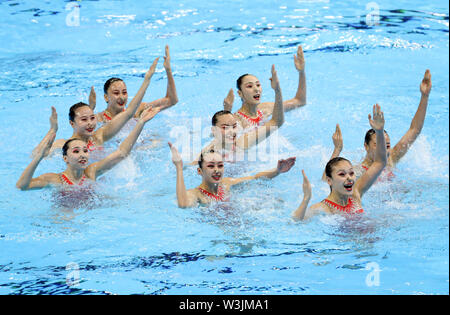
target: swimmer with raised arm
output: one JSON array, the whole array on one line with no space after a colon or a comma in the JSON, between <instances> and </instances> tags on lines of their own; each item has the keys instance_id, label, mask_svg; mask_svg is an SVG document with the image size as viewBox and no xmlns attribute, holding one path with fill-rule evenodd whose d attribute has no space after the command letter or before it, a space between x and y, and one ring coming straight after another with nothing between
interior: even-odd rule
<instances>
[{"instance_id":1,"label":"swimmer with raised arm","mask_svg":"<svg viewBox=\"0 0 450 315\"><path fill-rule=\"evenodd\" d=\"M229 196L231 187L241 183L260 178L267 178L271 179L290 170L295 163L294 157L283 160L279 160L276 168L272 170L261 172L253 176L238 178L223 178L224 167L224 163L221 155L214 152L210 152L202 153L198 162L198 174L202 176L202 183L197 187L193 189L187 190L185 186L183 172L183 163L180 155L177 149L169 142L172 155L172 161L176 167L177 177L176 190L178 205L181 208L193 207L199 204L206 205L214 202L227 201Z\"/></svg>"},{"instance_id":2,"label":"swimmer with raised arm","mask_svg":"<svg viewBox=\"0 0 450 315\"><path fill-rule=\"evenodd\" d=\"M265 119L273 114L274 108L274 102L265 102L261 103L260 98L261 100L262 91L261 84L258 78L250 74L245 74L238 78L237 83L238 94L242 101L241 107L235 114L235 116L241 124L244 129L261 125ZM305 65L303 50L301 46L299 46L296 55L294 55L294 63L296 68L299 73L299 82L297 91L295 97L289 100L284 101L283 104L284 111L292 110L292 109L306 105L306 88ZM231 89L224 101L224 110L232 111L232 109L234 98L233 90Z\"/></svg>"},{"instance_id":3,"label":"swimmer with raised arm","mask_svg":"<svg viewBox=\"0 0 450 315\"><path fill-rule=\"evenodd\" d=\"M327 163L325 170L326 176L326 180L330 187L331 191L327 198L320 202L315 204L308 209L308 205L311 198L311 187L305 174L303 171L303 188L304 198L298 209L292 214L293 220L303 220L312 216L322 211L332 214L337 213L344 213L351 214L362 213L361 199L364 193L371 187L383 170L387 163L387 157L384 133L384 115L379 105L377 104L373 106L373 118L369 113L369 123L375 132L377 145L373 163L363 175L357 180L351 162L344 158L340 157L335 157Z\"/></svg>"},{"instance_id":4,"label":"swimmer with raised arm","mask_svg":"<svg viewBox=\"0 0 450 315\"><path fill-rule=\"evenodd\" d=\"M220 111L215 114L212 119L212 130L214 137L213 141L201 152L208 152L212 150L221 154L225 162L235 161L236 156L235 152L246 150L267 138L276 130L282 126L284 122L284 115L282 95L277 73L273 64L272 69L271 86L275 92L275 104L271 120L268 121L261 126L245 133L241 136L237 137L239 131L237 118L229 111ZM195 164L199 161L199 157L192 163Z\"/></svg>"},{"instance_id":5,"label":"swimmer with raised arm","mask_svg":"<svg viewBox=\"0 0 450 315\"><path fill-rule=\"evenodd\" d=\"M391 149L390 137L386 131L384 131L385 140L388 159L385 171L388 178L392 178L394 175L391 170L407 152L410 147L418 137L423 127L427 109L429 96L432 86L430 70L426 70L422 81L420 85L421 99L417 110L411 122L410 127L397 144ZM365 134L364 145L366 151L366 155L359 168L354 168L357 172L357 176L359 176L367 170L372 164L375 158L377 144L375 130L371 129ZM334 148L332 156L333 157L339 156L343 146L342 137L339 129L339 140L335 141L336 132L333 136Z\"/></svg>"},{"instance_id":6,"label":"swimmer with raised arm","mask_svg":"<svg viewBox=\"0 0 450 315\"><path fill-rule=\"evenodd\" d=\"M55 132L49 132L35 150L35 154L32 161L24 171L17 183L16 187L22 190L38 189L50 186L56 186L69 185L82 186L88 180L94 181L101 175L116 165L121 161L127 157L140 134L145 124L150 120L159 112L158 108L154 109L150 107L142 113L135 127L124 141L120 145L118 149L100 161L88 165L89 159L89 154L88 143L82 139L72 138L65 143L63 147L63 158L68 167L61 173L47 173L33 178L34 173L40 162L49 152L56 135Z\"/></svg>"},{"instance_id":7,"label":"swimmer with raised arm","mask_svg":"<svg viewBox=\"0 0 450 315\"><path fill-rule=\"evenodd\" d=\"M95 130L97 125L97 118L93 111L88 104L80 102L72 106L69 111L69 120L73 130L73 134L70 138L78 138L86 142L89 151L92 151L101 146L116 135L127 122L133 117L141 102L149 85L156 68L159 58L156 58L146 74L143 82L138 92L131 102L127 109L114 117L109 123L105 124L97 130ZM55 141L54 142L51 151L53 151L62 147L66 141L65 139L60 139Z\"/></svg>"},{"instance_id":8,"label":"swimmer with raised arm","mask_svg":"<svg viewBox=\"0 0 450 315\"><path fill-rule=\"evenodd\" d=\"M125 82L119 78L109 78L104 85L104 98L107 104L107 108L103 111L96 114L98 122L106 122L110 121L119 114L124 111L127 104L128 98L127 88ZM149 103L143 101L133 116L137 118L144 109L150 106L163 110L175 105L178 101L177 93L175 83L170 64L170 59L169 46L166 45L165 50L164 62L163 65L165 69L167 77L167 85L166 96ZM93 111L96 105L92 106L95 102L95 91L91 87L90 100L90 106ZM133 99L129 106L132 106ZM136 95L135 98L140 96Z\"/></svg>"}]
</instances>

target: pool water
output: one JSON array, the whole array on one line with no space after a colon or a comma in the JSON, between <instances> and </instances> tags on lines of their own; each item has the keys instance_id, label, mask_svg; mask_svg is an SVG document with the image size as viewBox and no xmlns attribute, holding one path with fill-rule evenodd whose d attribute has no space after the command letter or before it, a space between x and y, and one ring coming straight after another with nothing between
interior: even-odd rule
<instances>
[{"instance_id":1,"label":"pool water","mask_svg":"<svg viewBox=\"0 0 450 315\"><path fill-rule=\"evenodd\" d=\"M449 294L449 126L449 45L448 2L377 1L378 19L366 19L374 6L360 0L347 4L336 1L261 1L257 3L238 1L85 1L81 2L0 1L0 102L1 177L5 184L0 194L0 294L392 294ZM269 82L271 64L276 64L284 99L294 97L299 79L292 59L300 43L305 51L308 105L285 114L285 123L274 138L280 139L279 157L297 156L296 167L271 181L259 180L235 189L229 203L194 209L180 209L176 206L175 171L166 142L171 141L180 147L187 135L207 143L211 115L221 109L223 99L242 73L252 73L262 81L263 101L273 101L274 95ZM113 75L125 79L130 95L134 95L153 59L164 54L164 45L169 44L179 103L147 124L131 155L86 192L51 189L21 192L14 186L30 159L30 153L47 132L51 105L56 107L59 117L58 138L68 138L73 133L66 116L71 105L87 99L91 85L96 87L99 111L106 107L102 97L103 83ZM319 179L333 147L331 137L337 122L341 127L344 139L343 155L356 163L364 157L363 136L369 127L367 116L376 102L382 106L391 140L394 145L408 129L420 99L419 85L426 68L431 70L433 85L423 131L395 171L395 180L377 183L363 198L364 216L352 219L336 216L318 216L305 223L295 223L289 218L302 199L301 169L305 170L313 186L312 204L326 197L330 188ZM243 165L226 165L230 174L250 174L276 166L274 157ZM165 96L166 78L161 60L144 100L148 101ZM42 161L34 175L65 170L63 159L57 154ZM195 167L185 168L186 187L195 187L201 182ZM106 152L113 151L126 132L106 145ZM184 128L188 134L176 133Z\"/></svg>"}]
</instances>

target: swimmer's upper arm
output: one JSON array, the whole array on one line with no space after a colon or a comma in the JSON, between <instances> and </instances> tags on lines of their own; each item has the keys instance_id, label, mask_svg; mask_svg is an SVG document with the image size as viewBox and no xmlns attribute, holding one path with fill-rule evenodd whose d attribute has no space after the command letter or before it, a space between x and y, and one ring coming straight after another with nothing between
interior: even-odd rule
<instances>
[{"instance_id":1,"label":"swimmer's upper arm","mask_svg":"<svg viewBox=\"0 0 450 315\"><path fill-rule=\"evenodd\" d=\"M29 184L28 187L17 187L22 190L26 190L39 189L44 188L53 184L58 184L59 182L59 174L53 173L46 173L32 179Z\"/></svg>"},{"instance_id":2,"label":"swimmer's upper arm","mask_svg":"<svg viewBox=\"0 0 450 315\"><path fill-rule=\"evenodd\" d=\"M188 208L196 206L198 203L199 198L198 197L196 191L196 189L191 189L186 191L186 200L180 202L177 197L178 207L183 208Z\"/></svg>"},{"instance_id":3,"label":"swimmer's upper arm","mask_svg":"<svg viewBox=\"0 0 450 315\"><path fill-rule=\"evenodd\" d=\"M234 178L223 178L222 183L228 186L232 186L255 179L255 176L246 176L248 177Z\"/></svg>"},{"instance_id":4,"label":"swimmer's upper arm","mask_svg":"<svg viewBox=\"0 0 450 315\"><path fill-rule=\"evenodd\" d=\"M265 118L272 115L272 114L274 107L275 102L263 102L258 105L258 109L262 111Z\"/></svg>"}]
</instances>

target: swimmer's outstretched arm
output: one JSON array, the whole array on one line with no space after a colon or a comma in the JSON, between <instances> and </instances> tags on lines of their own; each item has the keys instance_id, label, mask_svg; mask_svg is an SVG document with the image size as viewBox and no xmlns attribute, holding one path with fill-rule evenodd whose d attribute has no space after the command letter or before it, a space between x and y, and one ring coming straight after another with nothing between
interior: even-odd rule
<instances>
[{"instance_id":1,"label":"swimmer's outstretched arm","mask_svg":"<svg viewBox=\"0 0 450 315\"><path fill-rule=\"evenodd\" d=\"M89 106L94 112L96 105L96 93L94 87L95 86L92 86L90 91L89 98L88 103L89 101Z\"/></svg>"},{"instance_id":2,"label":"swimmer's outstretched arm","mask_svg":"<svg viewBox=\"0 0 450 315\"><path fill-rule=\"evenodd\" d=\"M144 125L154 117L159 111L159 109L154 109L150 107L142 113L136 125L124 141L122 142L117 150L109 155L105 158L88 166L85 171L88 178L94 180L105 172L109 170L120 162L127 157L138 138L143 129Z\"/></svg>"},{"instance_id":3,"label":"swimmer's outstretched arm","mask_svg":"<svg viewBox=\"0 0 450 315\"><path fill-rule=\"evenodd\" d=\"M302 202L298 208L298 209L293 212L292 217L295 221L299 221L304 219L307 209L309 203L311 198L312 193L311 192L311 186L309 181L305 174L304 170L302 170L303 180L303 194L304 196Z\"/></svg>"},{"instance_id":4,"label":"swimmer's outstretched arm","mask_svg":"<svg viewBox=\"0 0 450 315\"><path fill-rule=\"evenodd\" d=\"M301 44L298 48L297 53L294 57L294 64L296 68L299 73L299 82L296 94L294 98L287 100L283 102L284 111L288 111L302 106L306 105L306 83L305 66L305 62L303 50ZM260 104L259 108L265 112L270 112L270 109L273 105L273 103L268 102Z\"/></svg>"},{"instance_id":5,"label":"swimmer's outstretched arm","mask_svg":"<svg viewBox=\"0 0 450 315\"><path fill-rule=\"evenodd\" d=\"M183 171L183 164L182 159L177 149L169 142L169 146L171 150L172 157L172 161L176 168L177 176L176 187L176 191L178 207L183 208L191 207L195 205L198 201L195 195L191 191L187 191L185 185Z\"/></svg>"},{"instance_id":6,"label":"swimmer's outstretched arm","mask_svg":"<svg viewBox=\"0 0 450 315\"><path fill-rule=\"evenodd\" d=\"M421 98L418 108L412 121L409 129L406 133L394 147L391 153L391 159L394 164L398 163L401 158L405 155L409 148L413 143L416 139L420 133L423 127L427 109L429 96L432 86L431 78L431 74L429 70L426 70L425 74L420 86Z\"/></svg>"},{"instance_id":7,"label":"swimmer's outstretched arm","mask_svg":"<svg viewBox=\"0 0 450 315\"><path fill-rule=\"evenodd\" d=\"M105 142L115 136L128 121L128 120L132 118L141 102L149 85L152 77L156 69L159 58L158 56L154 61L150 68L146 74L143 82L139 90L125 111L118 114L110 121L104 125L96 131L96 138L100 140L100 142Z\"/></svg>"},{"instance_id":8,"label":"swimmer's outstretched arm","mask_svg":"<svg viewBox=\"0 0 450 315\"><path fill-rule=\"evenodd\" d=\"M387 153L384 132L384 123L385 125L384 115L379 105L377 104L373 106L373 120L370 114L368 116L371 127L375 130L376 136L376 151L375 160L365 173L356 181L355 186L355 190L359 195L360 198L372 185L376 180L383 170L387 163Z\"/></svg>"},{"instance_id":9,"label":"swimmer's outstretched arm","mask_svg":"<svg viewBox=\"0 0 450 315\"><path fill-rule=\"evenodd\" d=\"M265 123L264 125L252 130L252 131L245 134L237 139L236 145L241 148L247 149L257 144L265 139L270 136L272 132L273 132L282 126L284 122L284 114L282 94L280 85L276 70L274 65L272 65L272 69L271 86L275 92L275 105L273 111L271 120Z\"/></svg>"},{"instance_id":10,"label":"swimmer's outstretched arm","mask_svg":"<svg viewBox=\"0 0 450 315\"><path fill-rule=\"evenodd\" d=\"M253 180L260 178L265 178L272 179L281 174L288 172L294 165L296 160L295 156L287 159L282 159L278 161L277 167L271 170L260 172L255 175L251 176L244 177L238 178L224 178L223 180L224 184L229 185L227 186L232 186Z\"/></svg>"},{"instance_id":11,"label":"swimmer's outstretched arm","mask_svg":"<svg viewBox=\"0 0 450 315\"><path fill-rule=\"evenodd\" d=\"M43 188L53 183L57 182L57 174L52 173L48 173L41 175L37 178L33 178L34 173L37 167L42 159L47 156L54 141L57 133L51 130L49 132L35 149L33 159L24 171L16 184L16 187L22 190L26 190Z\"/></svg>"},{"instance_id":12,"label":"swimmer's outstretched arm","mask_svg":"<svg viewBox=\"0 0 450 315\"><path fill-rule=\"evenodd\" d=\"M166 44L165 49L164 63L163 64L166 72L167 78L167 88L165 97L154 101L149 103L141 103L134 117L139 117L140 113L148 106L159 107L162 111L174 105L178 102L178 98L176 89L175 82L172 72L170 63L170 59L169 46Z\"/></svg>"},{"instance_id":13,"label":"swimmer's outstretched arm","mask_svg":"<svg viewBox=\"0 0 450 315\"><path fill-rule=\"evenodd\" d=\"M342 135L339 124L337 124L336 127L336 129L332 137L334 148L333 152L329 160L339 156L343 148L343 140ZM322 178L323 181L326 181L326 175L324 171Z\"/></svg>"}]
</instances>

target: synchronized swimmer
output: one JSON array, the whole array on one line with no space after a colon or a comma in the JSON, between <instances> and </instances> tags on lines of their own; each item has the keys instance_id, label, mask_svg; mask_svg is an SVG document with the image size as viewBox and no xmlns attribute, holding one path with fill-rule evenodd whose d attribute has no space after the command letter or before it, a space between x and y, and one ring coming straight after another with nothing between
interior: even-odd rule
<instances>
[{"instance_id":1,"label":"synchronized swimmer","mask_svg":"<svg viewBox=\"0 0 450 315\"><path fill-rule=\"evenodd\" d=\"M104 85L104 98L108 107L98 114L93 113L97 103L95 89L91 88L88 104L80 102L72 106L69 111L69 120L73 130L72 138L55 140L58 127L57 113L53 106L50 118L50 130L34 150L32 161L24 171L16 185L21 190L37 189L49 186L82 186L88 181L94 181L102 174L116 165L128 155L146 123L160 111L175 105L178 98L170 63L169 47L165 46L164 67L168 78L166 97L147 103L142 102L156 68L159 58L155 59L145 76L140 89L127 107L128 94L125 82L118 78L109 78ZM296 162L296 157L279 160L276 168L249 176L233 178L223 176L226 163L236 161L236 153L243 152L269 137L284 124L284 112L306 105L306 81L303 49L300 45L294 58L294 64L299 74L298 88L294 98L283 102L279 79L274 64L271 70L271 86L275 93L275 102L260 102L262 92L261 83L256 76L249 74L241 75L236 82L237 92L242 102L240 109L233 114L234 93L231 89L224 101L224 109L214 114L212 120L212 132L215 139L201 151L199 156L192 164L198 164L197 172L202 178L201 185L187 191L184 183L183 162L177 148L168 142L176 172L176 195L179 208L184 208L228 201L232 187L259 178L273 178L290 170ZM385 171L393 178L392 169L406 153L421 132L425 118L432 84L430 70L426 71L420 87L421 98L418 108L408 131L391 150L390 139L384 128L385 123L384 114L378 104L373 106L373 113L368 115L371 128L366 134L364 144L366 155L361 164L354 167L350 161L340 156L343 146L342 132L338 123L332 137L334 148L331 158L325 168L323 179L330 187L330 194L324 199L308 208L312 196L311 185L303 169L303 200L291 217L296 221L302 221L322 212L330 214L341 213L352 215L363 213L361 198ZM90 152L101 148L104 143L114 137L132 117L138 118L136 125L116 151L97 162L88 165ZM41 160L51 152L62 147L62 154L67 167L62 173L47 173L35 178L33 176ZM105 123L96 131L98 121Z\"/></svg>"}]
</instances>

